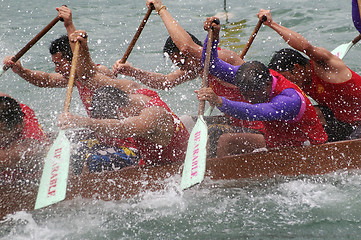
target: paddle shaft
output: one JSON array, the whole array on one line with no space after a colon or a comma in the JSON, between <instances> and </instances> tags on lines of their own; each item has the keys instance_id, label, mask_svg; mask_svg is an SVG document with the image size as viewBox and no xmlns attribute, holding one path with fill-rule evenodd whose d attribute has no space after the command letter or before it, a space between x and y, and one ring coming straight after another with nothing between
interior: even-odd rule
<instances>
[{"instance_id":1,"label":"paddle shaft","mask_svg":"<svg viewBox=\"0 0 361 240\"><path fill-rule=\"evenodd\" d=\"M126 62L140 35L145 26L146 22L147 22L149 17L151 13L154 8L152 4L152 7L148 9L148 10L139 27L138 27L137 31L134 36L125 53L121 60L121 63L125 63Z\"/></svg>"},{"instance_id":2,"label":"paddle shaft","mask_svg":"<svg viewBox=\"0 0 361 240\"><path fill-rule=\"evenodd\" d=\"M261 20L259 20L252 34L247 42L246 46L245 47L240 55L241 59L242 57L242 60L248 51L256 36L263 22L265 22L267 19L266 15L265 17L264 15Z\"/></svg>"},{"instance_id":3,"label":"paddle shaft","mask_svg":"<svg viewBox=\"0 0 361 240\"><path fill-rule=\"evenodd\" d=\"M75 72L77 64L79 52L79 42L77 41L75 45L71 66L71 69L68 83L66 97L64 105L64 112L69 112L71 99L72 95L73 88L74 84Z\"/></svg>"},{"instance_id":4,"label":"paddle shaft","mask_svg":"<svg viewBox=\"0 0 361 240\"><path fill-rule=\"evenodd\" d=\"M211 52L213 37L213 29L211 28L208 32L207 46L206 51L206 55L204 69L202 77L202 88L207 87L208 85L209 66L210 64ZM198 115L202 115L204 114L205 104L205 100L201 100L199 106L199 108Z\"/></svg>"},{"instance_id":5,"label":"paddle shaft","mask_svg":"<svg viewBox=\"0 0 361 240\"><path fill-rule=\"evenodd\" d=\"M50 29L61 19L57 16L43 29L30 41L13 57L10 59L14 62L18 61L28 50L50 30ZM4 71L8 70L9 67L5 66L3 68Z\"/></svg>"},{"instance_id":6,"label":"paddle shaft","mask_svg":"<svg viewBox=\"0 0 361 240\"><path fill-rule=\"evenodd\" d=\"M361 39L361 34L359 35L355 38L352 40L353 45L360 41ZM361 0L360 0L360 1L361 1Z\"/></svg>"}]
</instances>

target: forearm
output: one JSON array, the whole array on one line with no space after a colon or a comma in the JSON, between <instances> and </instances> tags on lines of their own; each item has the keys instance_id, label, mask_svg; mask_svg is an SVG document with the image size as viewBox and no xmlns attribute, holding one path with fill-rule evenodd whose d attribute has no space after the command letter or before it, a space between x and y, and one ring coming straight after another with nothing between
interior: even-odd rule
<instances>
[{"instance_id":1,"label":"forearm","mask_svg":"<svg viewBox=\"0 0 361 240\"><path fill-rule=\"evenodd\" d=\"M22 70L16 72L19 76L28 82L36 86L41 87L63 87L60 81L57 83L52 84L51 77L50 73L39 71L32 70L24 68L20 69Z\"/></svg>"},{"instance_id":2,"label":"forearm","mask_svg":"<svg viewBox=\"0 0 361 240\"><path fill-rule=\"evenodd\" d=\"M300 34L276 23L277 22L272 21L270 28L271 28L279 34L286 42L289 45L293 48L299 51L308 53L307 52L308 50L311 45L307 39L305 38Z\"/></svg>"},{"instance_id":3,"label":"forearm","mask_svg":"<svg viewBox=\"0 0 361 240\"><path fill-rule=\"evenodd\" d=\"M243 102L239 102L231 101L222 97L223 103L219 110L234 117L241 119L254 120L268 121L277 120L292 120L296 118L300 112L302 108L302 104L305 104L301 99L297 92L293 89L285 89L282 93L273 98L270 103L251 104Z\"/></svg>"},{"instance_id":4,"label":"forearm","mask_svg":"<svg viewBox=\"0 0 361 240\"><path fill-rule=\"evenodd\" d=\"M76 29L72 21L65 23L64 24L64 25L66 29L68 37L70 37L70 35L76 31Z\"/></svg>"},{"instance_id":5,"label":"forearm","mask_svg":"<svg viewBox=\"0 0 361 240\"><path fill-rule=\"evenodd\" d=\"M160 89L162 90L173 87L171 82L169 81L168 80L167 75L162 74L143 70L139 68L133 68L131 72L130 70L127 75L133 77L137 80L149 87L156 89Z\"/></svg>"},{"instance_id":6,"label":"forearm","mask_svg":"<svg viewBox=\"0 0 361 240\"><path fill-rule=\"evenodd\" d=\"M72 127L84 127L89 129L103 136L114 138L125 138L130 137L132 133L131 133L127 127L124 127L124 125L123 121L116 119L98 119L80 116L78 116L73 120L73 124Z\"/></svg>"},{"instance_id":7,"label":"forearm","mask_svg":"<svg viewBox=\"0 0 361 240\"><path fill-rule=\"evenodd\" d=\"M174 43L178 48L180 51L186 54L191 54L195 57L201 57L201 50L199 46L195 43L194 42L188 33L183 28L171 15L166 9L162 9L159 13L160 16L166 28Z\"/></svg>"},{"instance_id":8,"label":"forearm","mask_svg":"<svg viewBox=\"0 0 361 240\"><path fill-rule=\"evenodd\" d=\"M90 54L89 49L86 43L80 45L79 51L78 62L76 70L77 76L79 76L83 78L84 79L88 79L93 77L96 72L96 65L93 61Z\"/></svg>"}]
</instances>

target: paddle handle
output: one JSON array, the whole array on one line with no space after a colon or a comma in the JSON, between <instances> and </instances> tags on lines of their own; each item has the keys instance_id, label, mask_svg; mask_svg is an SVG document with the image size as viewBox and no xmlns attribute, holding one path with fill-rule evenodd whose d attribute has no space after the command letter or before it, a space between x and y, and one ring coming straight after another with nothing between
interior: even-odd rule
<instances>
[{"instance_id":1,"label":"paddle handle","mask_svg":"<svg viewBox=\"0 0 361 240\"><path fill-rule=\"evenodd\" d=\"M72 95L73 87L74 85L75 73L78 60L79 50L79 42L77 41L75 45L71 66L70 74L68 83L66 97L64 105L64 112L69 112L71 99Z\"/></svg>"},{"instance_id":2,"label":"paddle handle","mask_svg":"<svg viewBox=\"0 0 361 240\"><path fill-rule=\"evenodd\" d=\"M265 16L263 16L262 19L259 20L252 34L247 42L245 47L240 55L241 59L242 57L242 60L248 51L256 36L263 22L267 21L267 17Z\"/></svg>"},{"instance_id":3,"label":"paddle handle","mask_svg":"<svg viewBox=\"0 0 361 240\"><path fill-rule=\"evenodd\" d=\"M361 34L357 36L357 37L352 40L353 45L360 41L361 39Z\"/></svg>"},{"instance_id":4,"label":"paddle handle","mask_svg":"<svg viewBox=\"0 0 361 240\"><path fill-rule=\"evenodd\" d=\"M147 13L146 14L136 32L124 55L121 60L121 64L122 62L123 64L126 62L140 35L145 26L152 11L153 9L154 11L154 7L152 4L152 7L148 9Z\"/></svg>"},{"instance_id":5,"label":"paddle handle","mask_svg":"<svg viewBox=\"0 0 361 240\"><path fill-rule=\"evenodd\" d=\"M213 30L211 27L208 32L208 36L206 50L206 56L205 60L204 69L202 77L202 88L207 87L208 87L208 79L210 63L211 53L213 37ZM199 108L198 115L202 115L204 114L205 106L205 100L201 100L200 103Z\"/></svg>"},{"instance_id":6,"label":"paddle handle","mask_svg":"<svg viewBox=\"0 0 361 240\"><path fill-rule=\"evenodd\" d=\"M31 40L14 56L10 59L14 62L18 61L28 50L50 30L60 19L60 18L61 17L57 16L43 29ZM3 66L3 70L5 71L8 70L9 67L7 66Z\"/></svg>"}]
</instances>

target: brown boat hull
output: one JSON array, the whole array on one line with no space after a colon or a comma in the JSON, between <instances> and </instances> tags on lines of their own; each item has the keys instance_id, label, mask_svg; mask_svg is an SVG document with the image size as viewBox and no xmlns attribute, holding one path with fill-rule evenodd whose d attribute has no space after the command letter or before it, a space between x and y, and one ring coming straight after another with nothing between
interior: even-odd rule
<instances>
[{"instance_id":1,"label":"brown boat hull","mask_svg":"<svg viewBox=\"0 0 361 240\"><path fill-rule=\"evenodd\" d=\"M324 174L337 171L342 171L354 169L361 169L361 162L360 158L361 148L361 139L355 140L330 143L314 146L295 148L291 148L233 156L222 158L207 159L206 176L214 180L231 180L243 178L267 178L281 175L286 176L313 175ZM135 166L126 168L116 171L96 173L87 173L79 175L70 176L68 183L68 189L66 199L72 199L76 197L101 199L106 201L111 200L118 200L133 197L145 191L154 191L165 188L166 184L164 180L177 174L181 174L182 166L181 162L171 165L148 167L139 167ZM7 214L22 210L31 210L34 208L38 185L38 181L30 182L25 179L16 181L14 180L1 184L0 188L1 200L0 209L1 211L0 218L2 218Z\"/></svg>"}]
</instances>

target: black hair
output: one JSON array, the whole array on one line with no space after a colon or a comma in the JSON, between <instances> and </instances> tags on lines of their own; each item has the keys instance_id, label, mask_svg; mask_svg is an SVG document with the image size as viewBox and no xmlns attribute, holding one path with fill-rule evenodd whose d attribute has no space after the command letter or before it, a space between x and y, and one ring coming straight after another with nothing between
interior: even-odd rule
<instances>
[{"instance_id":1,"label":"black hair","mask_svg":"<svg viewBox=\"0 0 361 240\"><path fill-rule=\"evenodd\" d=\"M272 76L270 73L268 68L263 63L256 61L250 61L252 62L247 62L243 64L238 68L235 79L235 84L238 88L241 93L245 93L249 91L252 91L264 89L269 82L272 81Z\"/></svg>"},{"instance_id":2,"label":"black hair","mask_svg":"<svg viewBox=\"0 0 361 240\"><path fill-rule=\"evenodd\" d=\"M166 54L170 55L176 52L179 52L179 48L177 47L170 36L167 39L165 44L163 48L163 53L168 53ZM203 46L201 41L196 38L195 36L188 32L187 32L195 43L200 46Z\"/></svg>"},{"instance_id":3,"label":"black hair","mask_svg":"<svg viewBox=\"0 0 361 240\"><path fill-rule=\"evenodd\" d=\"M10 131L11 130L15 128L17 124L22 124L23 122L24 113L22 111L20 104L14 99L10 97L4 96L0 96L0 122L4 123L6 128Z\"/></svg>"},{"instance_id":4,"label":"black hair","mask_svg":"<svg viewBox=\"0 0 361 240\"><path fill-rule=\"evenodd\" d=\"M127 93L115 87L106 86L98 89L94 91L91 102L91 117L101 119L117 119L117 108L127 106L129 103L129 97Z\"/></svg>"},{"instance_id":5,"label":"black hair","mask_svg":"<svg viewBox=\"0 0 361 240\"><path fill-rule=\"evenodd\" d=\"M299 65L304 66L310 61L299 52L293 49L288 48L284 48L276 52L275 53L269 63L268 68L280 72L282 72L289 71L293 69L295 64L299 64Z\"/></svg>"},{"instance_id":6,"label":"black hair","mask_svg":"<svg viewBox=\"0 0 361 240\"><path fill-rule=\"evenodd\" d=\"M70 62L72 61L73 53L70 45L68 36L64 35L59 38L52 41L50 46L49 49L51 55L55 54L59 52L61 53L64 58L65 58Z\"/></svg>"}]
</instances>

